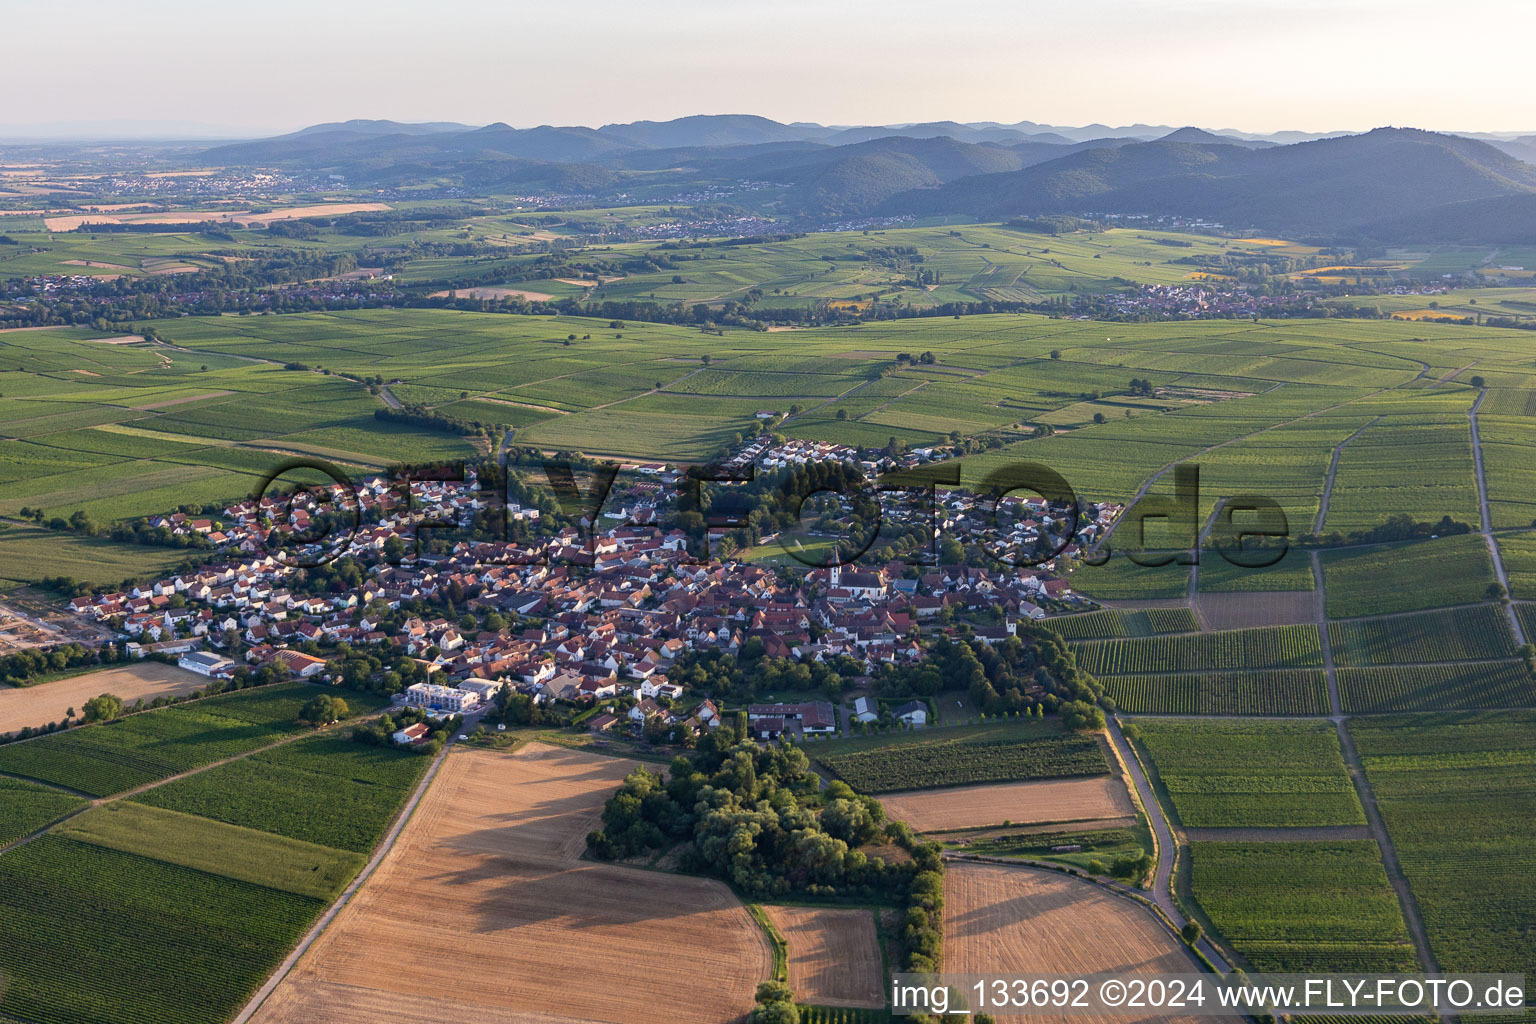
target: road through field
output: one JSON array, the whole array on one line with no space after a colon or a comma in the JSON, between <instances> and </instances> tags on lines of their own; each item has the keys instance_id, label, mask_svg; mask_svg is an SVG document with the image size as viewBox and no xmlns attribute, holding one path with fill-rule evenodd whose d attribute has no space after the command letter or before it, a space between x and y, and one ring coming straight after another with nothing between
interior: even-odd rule
<instances>
[{"instance_id":1,"label":"road through field","mask_svg":"<svg viewBox=\"0 0 1536 1024\"><path fill-rule=\"evenodd\" d=\"M1478 423L1478 414L1481 406L1488 393L1488 389L1483 387L1469 412L1470 431L1474 455L1474 466L1479 499L1481 526L1480 531L1488 547L1498 582L1507 596L1509 590L1509 584L1498 543L1492 529L1489 503ZM1512 603L1505 602L1504 609L1518 644L1523 645L1528 641Z\"/></svg>"},{"instance_id":2,"label":"road through field","mask_svg":"<svg viewBox=\"0 0 1536 1024\"><path fill-rule=\"evenodd\" d=\"M1187 920L1172 894L1172 880L1177 844L1166 814L1158 802L1154 791L1129 743L1124 736L1117 718L1107 715L1107 728L1111 741L1130 780L1136 789L1152 830L1156 847L1154 852L1157 862L1151 898L1176 929L1183 926ZM1231 968L1222 954L1208 939L1202 938L1198 948L1224 974Z\"/></svg>"}]
</instances>

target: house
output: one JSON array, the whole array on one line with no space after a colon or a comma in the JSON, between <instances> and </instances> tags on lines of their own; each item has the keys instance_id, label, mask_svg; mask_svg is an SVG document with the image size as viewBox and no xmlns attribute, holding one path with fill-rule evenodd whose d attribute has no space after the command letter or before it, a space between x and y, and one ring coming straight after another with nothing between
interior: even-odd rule
<instances>
[{"instance_id":1,"label":"house","mask_svg":"<svg viewBox=\"0 0 1536 1024\"><path fill-rule=\"evenodd\" d=\"M926 704L920 701L912 700L891 710L894 718L910 725L923 726L927 724L928 709Z\"/></svg>"},{"instance_id":2,"label":"house","mask_svg":"<svg viewBox=\"0 0 1536 1024\"><path fill-rule=\"evenodd\" d=\"M426 723L418 722L392 734L392 739L394 743L402 745L415 745L426 741L429 729Z\"/></svg>"},{"instance_id":3,"label":"house","mask_svg":"<svg viewBox=\"0 0 1536 1024\"><path fill-rule=\"evenodd\" d=\"M836 731L836 715L832 705L825 701L813 701L796 704L751 704L748 710L749 728L763 738L770 738L786 732L805 734L828 734Z\"/></svg>"},{"instance_id":4,"label":"house","mask_svg":"<svg viewBox=\"0 0 1536 1024\"><path fill-rule=\"evenodd\" d=\"M862 696L855 699L853 707L855 719L862 723L866 723L877 720L879 716L877 704L871 697Z\"/></svg>"},{"instance_id":5,"label":"house","mask_svg":"<svg viewBox=\"0 0 1536 1024\"><path fill-rule=\"evenodd\" d=\"M628 718L634 722L642 723L652 716L661 713L662 709L654 699L645 698L629 709Z\"/></svg>"},{"instance_id":6,"label":"house","mask_svg":"<svg viewBox=\"0 0 1536 1024\"><path fill-rule=\"evenodd\" d=\"M180 655L177 666L206 677L226 677L232 674L237 664L232 660L209 652L193 651Z\"/></svg>"},{"instance_id":7,"label":"house","mask_svg":"<svg viewBox=\"0 0 1536 1024\"><path fill-rule=\"evenodd\" d=\"M296 651L280 650L274 656L273 661L286 667L297 677L301 679L309 679L324 670L326 662L322 659Z\"/></svg>"}]
</instances>

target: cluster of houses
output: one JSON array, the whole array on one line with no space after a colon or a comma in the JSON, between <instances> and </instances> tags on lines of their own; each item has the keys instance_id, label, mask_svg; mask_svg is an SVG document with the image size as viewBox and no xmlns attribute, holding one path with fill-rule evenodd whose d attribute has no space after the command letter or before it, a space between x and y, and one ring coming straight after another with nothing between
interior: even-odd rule
<instances>
[{"instance_id":1,"label":"cluster of houses","mask_svg":"<svg viewBox=\"0 0 1536 1024\"><path fill-rule=\"evenodd\" d=\"M858 568L835 566L788 577L750 561L701 561L689 552L684 534L644 522L661 498L664 466L627 493L626 517L585 531L572 527L523 544L462 540L444 554L425 554L393 564L381 554L392 538L413 546L415 525L485 507L475 481L415 483L407 496L380 480L366 481L352 498L366 513L347 550L365 570L356 586L313 594L297 586L291 561L266 550L273 534L304 535L315 506L275 497L230 506L218 520L166 517L167 526L217 536L227 558L129 590L75 598L70 609L121 631L132 654L178 654L183 667L209 677L227 676L237 668L230 638L241 640L247 664L280 663L299 679L325 678L326 660L295 648L382 645L416 660L427 680L408 689L405 701L433 712L464 713L492 700L503 685L543 701L596 702L632 696L643 722L651 713L706 729L718 714L709 704L679 711L684 690L668 681L668 667L688 649L739 653L748 644L768 657L817 662L849 657L865 672L922 658L916 627L956 615L1000 610L1001 625L976 630L987 643L1007 639L1018 620L1044 617L1043 603L1074 601L1069 580L1056 577L1049 564L1025 568L953 566L916 568L897 560ZM829 704L754 707L750 718L758 735L815 734L837 727ZM495 631L467 628L459 617L417 615L386 628L386 611L417 600L445 603L451 593L461 614L499 613L510 625ZM1020 542L1065 520L1066 513L1036 497L1021 497L1006 536ZM943 529L962 531L983 513L967 495L945 494L938 508ZM1080 528L1067 553L1093 540L1119 511L1107 505Z\"/></svg>"}]
</instances>

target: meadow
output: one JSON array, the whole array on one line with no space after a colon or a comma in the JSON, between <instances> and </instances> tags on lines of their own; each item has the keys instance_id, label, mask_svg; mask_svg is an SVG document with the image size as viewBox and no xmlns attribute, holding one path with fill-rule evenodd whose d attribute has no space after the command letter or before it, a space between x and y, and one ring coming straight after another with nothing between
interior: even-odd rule
<instances>
[{"instance_id":1,"label":"meadow","mask_svg":"<svg viewBox=\"0 0 1536 1024\"><path fill-rule=\"evenodd\" d=\"M1328 722L1222 721L1179 721L1139 720L1140 743L1149 754L1179 821L1187 828L1289 827L1359 825L1366 819L1346 769L1336 732Z\"/></svg>"}]
</instances>

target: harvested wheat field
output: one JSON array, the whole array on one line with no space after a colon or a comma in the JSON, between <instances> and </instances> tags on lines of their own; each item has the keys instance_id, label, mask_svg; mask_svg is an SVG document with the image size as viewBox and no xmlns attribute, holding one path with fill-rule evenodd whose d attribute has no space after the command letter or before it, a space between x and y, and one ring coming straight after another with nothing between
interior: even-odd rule
<instances>
[{"instance_id":1,"label":"harvested wheat field","mask_svg":"<svg viewBox=\"0 0 1536 1024\"><path fill-rule=\"evenodd\" d=\"M463 298L483 300L493 300L501 298L522 298L532 302L549 301L555 297L549 294L530 290L499 286L480 286L453 290L443 290L432 293L430 297L445 298L451 294Z\"/></svg>"},{"instance_id":2,"label":"harvested wheat field","mask_svg":"<svg viewBox=\"0 0 1536 1024\"><path fill-rule=\"evenodd\" d=\"M885 1004L883 967L873 913L867 909L841 909L806 907L764 906L764 911L785 939L788 949L789 984L800 1002L823 1006L884 1008Z\"/></svg>"},{"instance_id":3,"label":"harvested wheat field","mask_svg":"<svg viewBox=\"0 0 1536 1024\"><path fill-rule=\"evenodd\" d=\"M1035 975L1083 975L1106 971L1122 976L1141 973L1198 973L1197 966L1181 949L1176 939L1159 925L1149 911L1123 898L1111 895L1095 885L1050 871L951 861L945 870L944 965L948 972ZM999 1019L1073 1022L1181 1021L1194 1020L1146 1011L1118 1015L999 1015Z\"/></svg>"},{"instance_id":4,"label":"harvested wheat field","mask_svg":"<svg viewBox=\"0 0 1536 1024\"><path fill-rule=\"evenodd\" d=\"M208 682L207 678L174 666L151 662L145 662L126 666L110 668L23 688L0 688L0 734L16 731L27 726L35 727L63 719L71 707L77 716L82 713L84 701L105 693L117 695L129 706L142 697L147 703L160 696L185 694L203 688Z\"/></svg>"},{"instance_id":5,"label":"harvested wheat field","mask_svg":"<svg viewBox=\"0 0 1536 1024\"><path fill-rule=\"evenodd\" d=\"M756 984L770 976L773 964L767 942L740 902L720 882L582 861L585 834L597 825L603 802L636 763L533 743L514 753L470 750L452 751L391 853L255 1014L257 1024L371 1024L379 1020L430 1020L438 1024L593 1022L649 1024L664 1003L667 1020L716 1024L743 1016L751 1007Z\"/></svg>"},{"instance_id":6,"label":"harvested wheat field","mask_svg":"<svg viewBox=\"0 0 1536 1024\"><path fill-rule=\"evenodd\" d=\"M996 825L1006 821L1016 824L1094 820L1125 817L1136 813L1122 781L1112 775L1063 780L1045 780L899 792L878 797L889 818L905 821L918 832Z\"/></svg>"}]
</instances>

